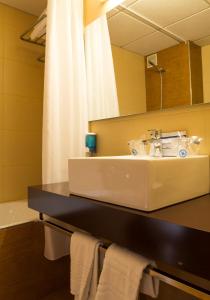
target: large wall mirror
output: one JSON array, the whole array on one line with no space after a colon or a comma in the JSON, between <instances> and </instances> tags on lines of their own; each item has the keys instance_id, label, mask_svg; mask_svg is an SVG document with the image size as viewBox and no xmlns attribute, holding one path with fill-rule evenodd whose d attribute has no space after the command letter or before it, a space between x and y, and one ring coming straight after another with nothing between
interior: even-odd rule
<instances>
[{"instance_id":1,"label":"large wall mirror","mask_svg":"<svg viewBox=\"0 0 210 300\"><path fill-rule=\"evenodd\" d=\"M110 34L119 106L120 116L143 113L151 111L157 110L210 102L210 0L127 0L107 14L108 25Z\"/></svg>"}]
</instances>

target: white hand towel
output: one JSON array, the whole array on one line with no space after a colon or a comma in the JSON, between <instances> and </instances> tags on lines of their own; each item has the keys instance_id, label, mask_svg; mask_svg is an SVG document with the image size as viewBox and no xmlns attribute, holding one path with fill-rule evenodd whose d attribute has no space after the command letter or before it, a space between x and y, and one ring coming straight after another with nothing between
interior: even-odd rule
<instances>
[{"instance_id":1,"label":"white hand towel","mask_svg":"<svg viewBox=\"0 0 210 300\"><path fill-rule=\"evenodd\" d=\"M95 296L97 288L99 275L99 251L100 241L89 235L77 232L75 232L71 238L70 250L71 262L71 292L75 297L76 300L91 300L95 299Z\"/></svg>"},{"instance_id":2,"label":"white hand towel","mask_svg":"<svg viewBox=\"0 0 210 300\"><path fill-rule=\"evenodd\" d=\"M104 264L100 278L95 300L135 300L139 299L140 287L144 269L152 262L145 258L126 249L120 247L114 244L112 244L108 249L105 256ZM144 288L148 287L147 288L146 293L152 295L154 294L154 290L150 291L148 289L153 288L153 284L149 284L144 284ZM157 288L157 284L154 286Z\"/></svg>"}]
</instances>

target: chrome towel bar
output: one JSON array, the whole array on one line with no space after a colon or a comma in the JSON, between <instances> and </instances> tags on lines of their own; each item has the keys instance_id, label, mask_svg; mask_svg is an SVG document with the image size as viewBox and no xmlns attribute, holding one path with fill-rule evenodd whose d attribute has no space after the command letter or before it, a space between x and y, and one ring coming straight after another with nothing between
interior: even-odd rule
<instances>
[{"instance_id":1,"label":"chrome towel bar","mask_svg":"<svg viewBox=\"0 0 210 300\"><path fill-rule=\"evenodd\" d=\"M199 299L206 300L210 299L210 291L207 291L198 287L187 282L182 281L177 278L172 276L157 269L149 266L150 267L146 268L144 272L153 277L157 279L184 292L198 298ZM56 224L56 225L49 221L44 220L42 214L40 214L40 221L43 225L47 226L64 234L66 234L70 236L74 233L73 232L60 226ZM105 249L110 245L105 242L104 242L102 247Z\"/></svg>"},{"instance_id":2,"label":"chrome towel bar","mask_svg":"<svg viewBox=\"0 0 210 300\"><path fill-rule=\"evenodd\" d=\"M39 37L35 40L31 40L30 35L31 31L32 32L36 25L38 25L41 21L47 17L47 16L45 13L43 16L39 18L36 22L34 22L30 28L26 30L22 35L21 33L20 39L27 42L41 46L45 47L45 40L43 40L44 36L46 36L46 32L41 36Z\"/></svg>"},{"instance_id":3,"label":"chrome towel bar","mask_svg":"<svg viewBox=\"0 0 210 300\"><path fill-rule=\"evenodd\" d=\"M46 41L46 31L40 36L33 40L31 39L30 35L33 30L35 27L37 25L43 20L48 17L46 16L48 15L44 14L34 22L30 28L25 31L25 32L20 35L20 39L25 42L26 42L40 46L45 47ZM44 63L45 61L45 55L43 54L42 56L37 58L38 61Z\"/></svg>"}]
</instances>

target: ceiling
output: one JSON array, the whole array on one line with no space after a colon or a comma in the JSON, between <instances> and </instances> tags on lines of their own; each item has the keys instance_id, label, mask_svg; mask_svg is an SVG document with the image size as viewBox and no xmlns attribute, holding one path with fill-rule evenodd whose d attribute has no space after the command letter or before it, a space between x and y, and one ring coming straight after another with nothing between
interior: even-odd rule
<instances>
[{"instance_id":1,"label":"ceiling","mask_svg":"<svg viewBox=\"0 0 210 300\"><path fill-rule=\"evenodd\" d=\"M186 41L190 40L201 46L210 44L210 0L126 0L119 6L108 13L108 22L112 44L121 47L130 51L138 53L144 56L167 48L177 44L182 41Z\"/></svg>"},{"instance_id":2,"label":"ceiling","mask_svg":"<svg viewBox=\"0 0 210 300\"><path fill-rule=\"evenodd\" d=\"M1 3L14 7L28 13L35 15L40 15L47 5L47 0L0 0Z\"/></svg>"}]
</instances>

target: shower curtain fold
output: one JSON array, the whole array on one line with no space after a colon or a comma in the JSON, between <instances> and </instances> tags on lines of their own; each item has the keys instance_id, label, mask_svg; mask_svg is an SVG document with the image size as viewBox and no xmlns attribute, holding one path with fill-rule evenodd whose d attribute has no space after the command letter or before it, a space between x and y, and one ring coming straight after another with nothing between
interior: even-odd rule
<instances>
[{"instance_id":1,"label":"shower curtain fold","mask_svg":"<svg viewBox=\"0 0 210 300\"><path fill-rule=\"evenodd\" d=\"M85 152L85 134L88 129L87 95L86 74L84 45L83 30L83 0L48 0L47 17L47 28L46 47L45 70L44 95L43 128L43 138L42 173L43 183L54 183L68 180L67 163L68 158L75 156L84 156Z\"/></svg>"},{"instance_id":2,"label":"shower curtain fold","mask_svg":"<svg viewBox=\"0 0 210 300\"><path fill-rule=\"evenodd\" d=\"M85 134L88 128L88 121L86 79L85 59L83 29L83 0L48 0L47 15L46 47L45 70L44 95L43 120L42 165L42 180L44 184L66 181L68 181L68 158L78 156L84 156L85 152ZM69 245L69 238L66 236L45 227L45 249L44 254L47 259L54 260L69 254L69 251L66 245Z\"/></svg>"},{"instance_id":3,"label":"shower curtain fold","mask_svg":"<svg viewBox=\"0 0 210 300\"><path fill-rule=\"evenodd\" d=\"M93 120L116 117L119 116L119 110L115 76L112 54L111 44L107 22L106 15L99 18L86 27L85 32L85 46L86 60L87 82L88 104L89 116L89 120Z\"/></svg>"}]
</instances>

